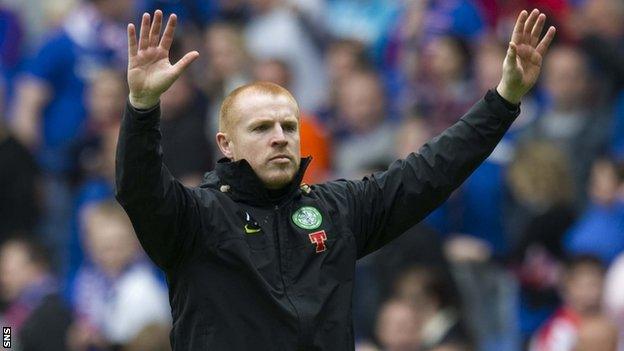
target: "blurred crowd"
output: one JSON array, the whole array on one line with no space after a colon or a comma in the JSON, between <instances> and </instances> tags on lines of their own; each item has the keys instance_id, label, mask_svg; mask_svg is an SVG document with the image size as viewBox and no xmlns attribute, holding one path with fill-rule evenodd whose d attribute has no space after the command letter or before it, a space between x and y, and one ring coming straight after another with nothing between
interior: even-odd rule
<instances>
[{"instance_id":1,"label":"blurred crowd","mask_svg":"<svg viewBox=\"0 0 624 351\"><path fill-rule=\"evenodd\" d=\"M457 121L468 108L498 83L514 20L521 9L540 8L559 32L544 62L540 82L522 102L522 113L494 152L438 210L393 243L357 263L353 309L357 350L402 351L607 351L624 350L624 64L624 3L620 0L25 0L0 0L0 322L12 327L14 348L25 350L167 350L171 319L165 280L140 249L129 220L114 199L114 157L121 115L127 100L126 69L126 24L158 8L179 15L180 24L171 52L172 62L195 48L202 56L161 98L163 160L174 176L187 186L196 186L221 156L214 142L221 100L236 86L255 80L276 82L292 91L301 106L302 154L314 156L305 180L309 185L337 178L355 178L384 169L393 161L419 149L426 141Z\"/></svg>"}]
</instances>

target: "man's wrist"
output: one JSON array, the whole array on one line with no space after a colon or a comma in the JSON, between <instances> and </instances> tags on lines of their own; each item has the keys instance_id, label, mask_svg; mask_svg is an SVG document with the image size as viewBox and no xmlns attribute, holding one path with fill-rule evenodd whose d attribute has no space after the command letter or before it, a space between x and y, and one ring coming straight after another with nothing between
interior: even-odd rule
<instances>
[{"instance_id":1,"label":"man's wrist","mask_svg":"<svg viewBox=\"0 0 624 351\"><path fill-rule=\"evenodd\" d=\"M501 103L505 106L507 110L512 111L514 111L518 109L520 105L520 103L516 104L514 104L510 102L500 95L500 94L495 88L494 90L494 94Z\"/></svg>"},{"instance_id":2,"label":"man's wrist","mask_svg":"<svg viewBox=\"0 0 624 351\"><path fill-rule=\"evenodd\" d=\"M138 98L134 96L131 94L129 94L129 99L130 105L134 108L138 110L148 110L156 106L159 102L159 98L154 99L152 98Z\"/></svg>"},{"instance_id":3,"label":"man's wrist","mask_svg":"<svg viewBox=\"0 0 624 351\"><path fill-rule=\"evenodd\" d=\"M496 88L496 91L500 97L501 97L507 102L512 105L518 106L520 103L523 94L519 94L511 92L510 90L505 88L504 84L501 81Z\"/></svg>"}]
</instances>

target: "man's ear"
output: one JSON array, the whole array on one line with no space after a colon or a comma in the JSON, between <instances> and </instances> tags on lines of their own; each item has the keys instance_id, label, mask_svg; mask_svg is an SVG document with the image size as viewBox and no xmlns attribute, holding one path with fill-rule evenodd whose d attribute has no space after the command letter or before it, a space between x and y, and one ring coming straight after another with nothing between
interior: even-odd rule
<instances>
[{"instance_id":1,"label":"man's ear","mask_svg":"<svg viewBox=\"0 0 624 351\"><path fill-rule=\"evenodd\" d=\"M228 133L218 132L216 135L216 141L219 148L225 157L230 159L233 160L234 158L232 147L232 142L229 138L227 134Z\"/></svg>"}]
</instances>

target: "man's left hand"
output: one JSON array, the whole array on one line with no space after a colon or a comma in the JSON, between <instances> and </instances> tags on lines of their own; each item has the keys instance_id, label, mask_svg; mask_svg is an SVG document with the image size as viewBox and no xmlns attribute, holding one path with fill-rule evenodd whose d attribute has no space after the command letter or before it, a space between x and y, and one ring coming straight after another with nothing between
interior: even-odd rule
<instances>
[{"instance_id":1,"label":"man's left hand","mask_svg":"<svg viewBox=\"0 0 624 351\"><path fill-rule=\"evenodd\" d=\"M539 10L535 9L529 14L524 9L520 14L515 25L511 39L503 65L503 73L502 78L496 89L501 96L508 101L514 104L518 104L523 96L529 91L536 82L540 72L543 58L556 33L555 27L551 26L540 41L540 36L546 20L545 14L540 14Z\"/></svg>"}]
</instances>

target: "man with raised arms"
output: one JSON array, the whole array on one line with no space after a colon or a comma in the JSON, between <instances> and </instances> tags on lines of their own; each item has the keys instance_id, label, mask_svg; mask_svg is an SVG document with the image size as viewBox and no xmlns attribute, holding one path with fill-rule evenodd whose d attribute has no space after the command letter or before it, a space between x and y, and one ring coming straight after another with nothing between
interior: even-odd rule
<instances>
[{"instance_id":1,"label":"man with raised arms","mask_svg":"<svg viewBox=\"0 0 624 351\"><path fill-rule=\"evenodd\" d=\"M498 86L488 92L455 124L405 159L396 161L386 170L360 180L339 180L311 186L300 182L311 159L300 157L298 104L290 93L276 84L259 82L236 88L223 102L216 141L224 157L197 188L187 188L173 178L162 161L159 126L159 97L200 54L193 50L172 66L168 58L177 16L171 14L161 38L162 12L156 11L152 21L149 14L143 14L138 42L134 25L128 25L128 81L130 92L119 138L116 165L116 197L129 215L141 244L149 256L166 273L174 323L170 338L174 350L354 350L351 306L355 261L378 249L420 221L448 197L492 151L519 112L519 102L537 80L543 57L555 34L553 26L540 38L546 16L535 10L530 13L522 11L517 20L503 65L503 76Z\"/></svg>"}]
</instances>

